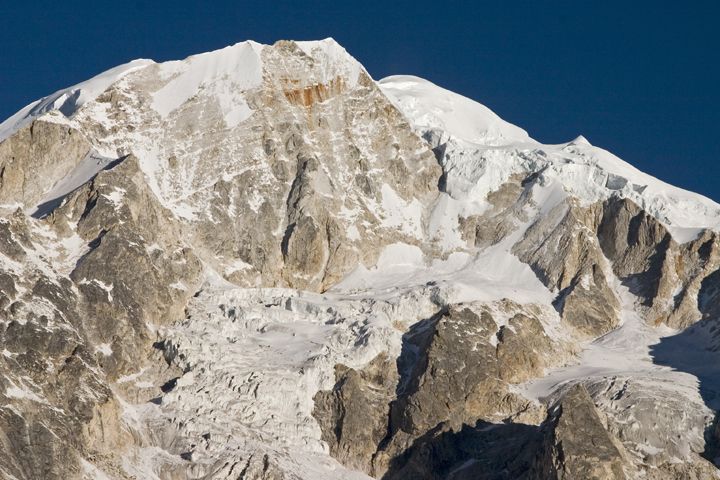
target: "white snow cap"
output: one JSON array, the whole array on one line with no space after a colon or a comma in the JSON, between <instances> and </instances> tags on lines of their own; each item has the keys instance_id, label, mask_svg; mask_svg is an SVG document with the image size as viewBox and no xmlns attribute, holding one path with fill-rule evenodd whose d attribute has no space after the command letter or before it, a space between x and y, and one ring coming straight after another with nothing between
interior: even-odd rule
<instances>
[{"instance_id":1,"label":"white snow cap","mask_svg":"<svg viewBox=\"0 0 720 480\"><path fill-rule=\"evenodd\" d=\"M614 195L630 199L663 223L678 242L683 243L693 239L705 228L720 230L720 205L701 195L675 187L644 173L607 151L594 146L582 135L569 142L557 145L545 145L534 140L523 130L503 120L488 108L474 101L439 87L428 81L414 76L391 76L379 81L380 88L405 116L418 133L434 132L447 144L448 152L445 168L453 172L447 179L447 189L456 199L462 197L484 198L488 192L496 190L514 173L541 172L545 182L558 182L562 189L587 204L604 200Z\"/></svg>"},{"instance_id":2,"label":"white snow cap","mask_svg":"<svg viewBox=\"0 0 720 480\"><path fill-rule=\"evenodd\" d=\"M582 135L577 136L572 142L569 143L569 145L578 145L591 146L591 143Z\"/></svg>"},{"instance_id":3,"label":"white snow cap","mask_svg":"<svg viewBox=\"0 0 720 480\"><path fill-rule=\"evenodd\" d=\"M437 127L459 139L476 144L498 146L532 141L525 130L503 120L491 110L483 105L465 97L440 87L419 77L404 75L383 78L378 83L383 92L412 120L416 127L432 129Z\"/></svg>"}]
</instances>

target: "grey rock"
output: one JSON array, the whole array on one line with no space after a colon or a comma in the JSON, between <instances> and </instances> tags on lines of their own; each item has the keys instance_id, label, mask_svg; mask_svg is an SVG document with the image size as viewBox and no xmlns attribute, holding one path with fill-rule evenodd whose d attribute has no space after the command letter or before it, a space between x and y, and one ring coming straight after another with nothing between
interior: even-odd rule
<instances>
[{"instance_id":1,"label":"grey rock","mask_svg":"<svg viewBox=\"0 0 720 480\"><path fill-rule=\"evenodd\" d=\"M543 443L539 451L539 455L529 477L541 479L572 479L617 480L627 478L625 471L627 455L620 443L608 433L601 418L586 389L581 385L575 385L568 390L551 412L546 425Z\"/></svg>"},{"instance_id":2,"label":"grey rock","mask_svg":"<svg viewBox=\"0 0 720 480\"><path fill-rule=\"evenodd\" d=\"M394 393L398 378L394 363L382 354L360 371L341 366L336 366L336 384L332 391L322 391L317 393L314 399L315 405L313 414L318 421L323 433L323 440L329 444L331 454L345 465L354 469L368 472L372 471L372 460L381 442L386 438L390 403L394 398Z\"/></svg>"},{"instance_id":3,"label":"grey rock","mask_svg":"<svg viewBox=\"0 0 720 480\"><path fill-rule=\"evenodd\" d=\"M19 204L26 209L38 204L45 194L57 182L64 178L85 156L91 149L91 145L82 133L69 126L49 121L36 120L31 123L0 143L0 204Z\"/></svg>"}]
</instances>

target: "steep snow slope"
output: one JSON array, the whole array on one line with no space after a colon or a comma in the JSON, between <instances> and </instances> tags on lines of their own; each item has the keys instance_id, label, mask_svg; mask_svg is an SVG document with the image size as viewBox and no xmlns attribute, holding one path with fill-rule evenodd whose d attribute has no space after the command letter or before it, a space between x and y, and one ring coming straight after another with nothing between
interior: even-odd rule
<instances>
[{"instance_id":1,"label":"steep snow slope","mask_svg":"<svg viewBox=\"0 0 720 480\"><path fill-rule=\"evenodd\" d=\"M609 152L593 146L582 136L566 144L544 145L532 140L525 131L502 120L484 106L417 77L405 76L393 76L378 81L379 85L408 118L420 134L436 144L443 144L446 170L455 174L453 179L448 178L447 191L456 199L468 194L481 199L504 183L513 174L521 172L537 172L545 182L558 181L567 192L589 203L616 195L633 200L669 227L677 240L682 243L696 237L703 228L720 229L720 205L701 195L680 189L647 175Z\"/></svg>"},{"instance_id":2,"label":"steep snow slope","mask_svg":"<svg viewBox=\"0 0 720 480\"><path fill-rule=\"evenodd\" d=\"M4 121L0 125L0 142L24 126L30 123L36 118L53 111L58 111L68 118L72 117L82 105L97 98L103 92L124 76L155 63L151 60L143 59L137 59L128 63L115 67L97 75L91 79L61 90L28 105Z\"/></svg>"},{"instance_id":3,"label":"steep snow slope","mask_svg":"<svg viewBox=\"0 0 720 480\"><path fill-rule=\"evenodd\" d=\"M447 133L460 140L483 145L505 145L515 143L532 142L526 131L503 120L485 106L455 93L441 88L422 78L402 75L388 77L378 82L382 89L393 99L396 104L412 121L417 128L427 130L436 129Z\"/></svg>"},{"instance_id":4,"label":"steep snow slope","mask_svg":"<svg viewBox=\"0 0 720 480\"><path fill-rule=\"evenodd\" d=\"M176 109L197 93L200 88L214 88L208 92L218 98L227 124L232 127L239 123L252 113L244 100L242 92L260 85L262 81L262 68L260 56L262 45L252 42L244 42L216 51L193 56L181 61L167 62L160 65L158 72L161 78L172 79L160 89L153 93L152 107L164 117ZM225 77L231 82L221 82ZM233 91L237 91L237 95L233 97Z\"/></svg>"}]
</instances>

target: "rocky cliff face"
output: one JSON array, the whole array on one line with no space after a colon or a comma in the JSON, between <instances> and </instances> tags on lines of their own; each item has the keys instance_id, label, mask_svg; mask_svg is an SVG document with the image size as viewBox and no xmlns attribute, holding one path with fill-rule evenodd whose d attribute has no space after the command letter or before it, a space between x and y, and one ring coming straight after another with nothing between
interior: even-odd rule
<instances>
[{"instance_id":1,"label":"rocky cliff face","mask_svg":"<svg viewBox=\"0 0 720 480\"><path fill-rule=\"evenodd\" d=\"M0 477L11 479L145 479L466 478L517 479L716 478L718 364L719 204L652 179L581 137L567 144L543 146L481 105L415 77L392 77L376 83L356 60L330 39L317 42L279 42L271 46L247 42L174 62L135 61L39 100L0 125Z\"/></svg>"}]
</instances>

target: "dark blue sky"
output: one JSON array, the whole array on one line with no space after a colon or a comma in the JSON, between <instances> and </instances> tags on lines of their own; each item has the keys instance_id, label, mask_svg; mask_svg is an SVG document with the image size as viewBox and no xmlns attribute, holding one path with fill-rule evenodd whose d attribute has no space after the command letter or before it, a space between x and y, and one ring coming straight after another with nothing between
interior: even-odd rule
<instances>
[{"instance_id":1,"label":"dark blue sky","mask_svg":"<svg viewBox=\"0 0 720 480\"><path fill-rule=\"evenodd\" d=\"M278 39L316 39L333 36L378 79L391 74L415 74L486 104L507 120L525 128L534 138L547 143L563 143L582 133L594 144L607 148L643 170L676 185L703 193L720 202L720 148L717 129L720 124L720 78L718 28L720 1L681 2L671 1L478 2L372 1L273 2L215 1L69 1L5 1L0 39L0 117L5 118L30 101L90 77L110 67L140 57L158 60L176 59L248 39L270 44Z\"/></svg>"}]
</instances>

